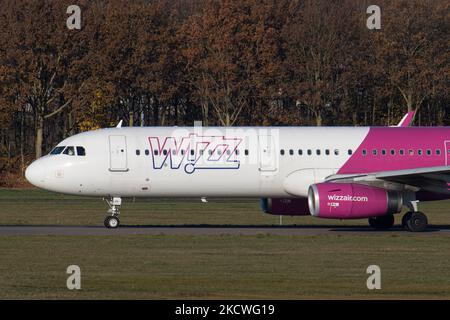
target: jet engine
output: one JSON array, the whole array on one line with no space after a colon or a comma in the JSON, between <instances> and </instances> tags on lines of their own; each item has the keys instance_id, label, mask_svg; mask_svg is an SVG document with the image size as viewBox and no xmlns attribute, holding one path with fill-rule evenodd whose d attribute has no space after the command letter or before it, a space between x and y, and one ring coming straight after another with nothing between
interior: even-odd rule
<instances>
[{"instance_id":1,"label":"jet engine","mask_svg":"<svg viewBox=\"0 0 450 320\"><path fill-rule=\"evenodd\" d=\"M402 207L402 197L400 192L386 190L381 188L352 183L320 183L310 186L308 193L308 203L311 214L317 217L335 219L356 219L376 217L400 212Z\"/></svg>"},{"instance_id":2,"label":"jet engine","mask_svg":"<svg viewBox=\"0 0 450 320\"><path fill-rule=\"evenodd\" d=\"M307 198L261 198L261 204L262 210L266 213L276 215L303 216L311 214L308 207L308 202Z\"/></svg>"}]
</instances>

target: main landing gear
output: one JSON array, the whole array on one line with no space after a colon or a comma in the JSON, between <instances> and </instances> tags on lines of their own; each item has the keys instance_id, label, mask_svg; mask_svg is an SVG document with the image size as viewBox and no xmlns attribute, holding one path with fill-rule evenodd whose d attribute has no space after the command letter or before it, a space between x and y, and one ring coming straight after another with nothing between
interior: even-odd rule
<instances>
[{"instance_id":1,"label":"main landing gear","mask_svg":"<svg viewBox=\"0 0 450 320\"><path fill-rule=\"evenodd\" d=\"M105 227L108 228L113 229L119 227L120 223L119 217L120 213L121 199L120 197L113 197L109 199L104 199L110 208L108 211L109 215L105 218L104 223Z\"/></svg>"},{"instance_id":2,"label":"main landing gear","mask_svg":"<svg viewBox=\"0 0 450 320\"><path fill-rule=\"evenodd\" d=\"M423 213L418 211L414 212L409 210L402 218L402 227L406 230L413 232L422 232L427 228L428 222L427 216ZM379 230L387 230L394 226L394 215L387 215L373 218L369 218L369 225L373 228Z\"/></svg>"},{"instance_id":3,"label":"main landing gear","mask_svg":"<svg viewBox=\"0 0 450 320\"><path fill-rule=\"evenodd\" d=\"M388 215L371 218L369 218L369 225L374 228L378 230L386 230L391 228L394 224L394 216L391 214Z\"/></svg>"},{"instance_id":4,"label":"main landing gear","mask_svg":"<svg viewBox=\"0 0 450 320\"><path fill-rule=\"evenodd\" d=\"M418 211L418 200L412 199L406 203L408 207L412 210L408 212L402 217L402 224L403 228L409 231L414 232L422 232L427 228L428 224L428 219L424 213Z\"/></svg>"},{"instance_id":5,"label":"main landing gear","mask_svg":"<svg viewBox=\"0 0 450 320\"><path fill-rule=\"evenodd\" d=\"M427 216L423 213L418 211L418 207L417 205L418 201L414 200L408 200L407 205L411 211L407 212L402 218L402 227L406 230L413 232L421 232L425 230L428 225L428 221ZM386 215L378 217L369 218L369 225L374 228L380 230L386 230L391 228L394 224L394 215Z\"/></svg>"},{"instance_id":6,"label":"main landing gear","mask_svg":"<svg viewBox=\"0 0 450 320\"><path fill-rule=\"evenodd\" d=\"M427 228L428 222L427 216L423 213L418 211L414 212L409 211L405 214L402 219L402 224L403 228L409 231L414 232L421 232L425 230Z\"/></svg>"}]
</instances>

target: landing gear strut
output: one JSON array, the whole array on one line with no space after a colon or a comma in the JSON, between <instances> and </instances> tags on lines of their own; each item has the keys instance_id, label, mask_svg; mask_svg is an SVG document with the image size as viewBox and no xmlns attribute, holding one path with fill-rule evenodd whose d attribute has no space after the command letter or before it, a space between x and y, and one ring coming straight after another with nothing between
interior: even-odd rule
<instances>
[{"instance_id":1,"label":"landing gear strut","mask_svg":"<svg viewBox=\"0 0 450 320\"><path fill-rule=\"evenodd\" d=\"M374 228L378 230L386 230L391 228L394 224L394 220L395 220L393 215L389 214L389 215L382 216L371 218L369 218L369 225Z\"/></svg>"},{"instance_id":2,"label":"landing gear strut","mask_svg":"<svg viewBox=\"0 0 450 320\"><path fill-rule=\"evenodd\" d=\"M104 223L105 227L113 229L119 227L120 223L119 217L120 213L121 199L120 197L113 197L109 199L104 199L110 208L108 212L109 215L105 218Z\"/></svg>"}]
</instances>

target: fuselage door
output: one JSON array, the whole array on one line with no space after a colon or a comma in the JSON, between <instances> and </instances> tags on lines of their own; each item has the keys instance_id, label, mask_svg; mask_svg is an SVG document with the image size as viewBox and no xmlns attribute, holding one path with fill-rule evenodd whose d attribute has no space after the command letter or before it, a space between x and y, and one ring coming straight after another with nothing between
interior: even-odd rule
<instances>
[{"instance_id":1,"label":"fuselage door","mask_svg":"<svg viewBox=\"0 0 450 320\"><path fill-rule=\"evenodd\" d=\"M110 171L121 172L129 171L127 161L127 150L126 137L119 135L111 135L109 137L110 159Z\"/></svg>"},{"instance_id":2,"label":"fuselage door","mask_svg":"<svg viewBox=\"0 0 450 320\"><path fill-rule=\"evenodd\" d=\"M259 169L264 172L271 171L277 171L277 155L275 149L275 145L273 137L270 135L259 135L258 138L259 160Z\"/></svg>"},{"instance_id":3,"label":"fuselage door","mask_svg":"<svg viewBox=\"0 0 450 320\"><path fill-rule=\"evenodd\" d=\"M446 160L446 164L447 166L450 165L450 141L445 141L445 148Z\"/></svg>"}]
</instances>

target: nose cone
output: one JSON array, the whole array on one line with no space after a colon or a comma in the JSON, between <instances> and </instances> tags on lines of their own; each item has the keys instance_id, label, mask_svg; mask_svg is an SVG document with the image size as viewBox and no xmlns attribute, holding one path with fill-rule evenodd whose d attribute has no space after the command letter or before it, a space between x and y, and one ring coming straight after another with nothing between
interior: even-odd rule
<instances>
[{"instance_id":1,"label":"nose cone","mask_svg":"<svg viewBox=\"0 0 450 320\"><path fill-rule=\"evenodd\" d=\"M40 160L36 160L28 166L25 172L25 176L28 181L32 184L37 187L42 187L45 182L45 169Z\"/></svg>"}]
</instances>

